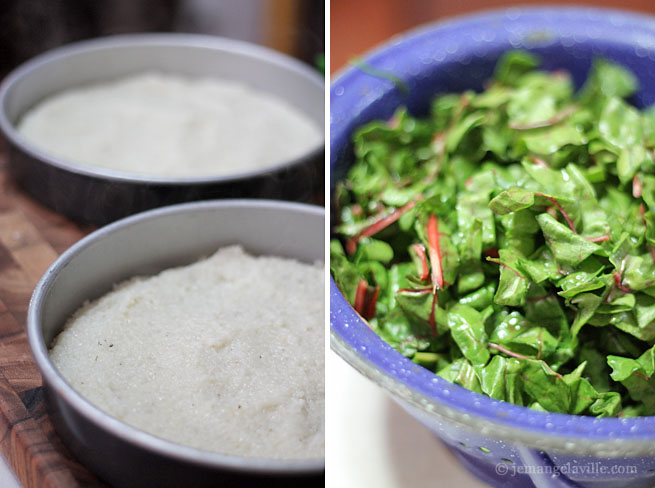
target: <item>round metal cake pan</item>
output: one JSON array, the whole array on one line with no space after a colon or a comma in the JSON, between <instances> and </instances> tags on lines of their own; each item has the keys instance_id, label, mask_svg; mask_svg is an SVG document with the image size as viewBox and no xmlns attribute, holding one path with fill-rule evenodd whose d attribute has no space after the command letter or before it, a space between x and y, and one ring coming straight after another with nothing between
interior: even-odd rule
<instances>
[{"instance_id":1,"label":"round metal cake pan","mask_svg":"<svg viewBox=\"0 0 655 488\"><path fill-rule=\"evenodd\" d=\"M261 200L217 200L177 205L153 210L129 217L104 227L84 238L60 256L46 272L35 289L28 312L27 331L31 351L42 375L48 409L58 433L77 457L104 480L117 487L186 486L313 486L324 481L324 459L292 460L247 458L219 454L184 446L156 437L124 423L100 410L75 391L62 377L49 358L48 347L64 325L68 317L87 300L97 298L110 291L115 283L137 275L152 275L166 268L192 263L226 245L241 244L249 253L293 258L310 263L324 260L324 210L320 207L297 203Z\"/></svg>"},{"instance_id":2,"label":"round metal cake pan","mask_svg":"<svg viewBox=\"0 0 655 488\"><path fill-rule=\"evenodd\" d=\"M218 177L170 178L138 175L75 163L49 154L29 143L17 132L16 125L24 113L45 98L63 90L149 71L180 74L191 77L214 77L239 82L282 99L303 113L322 130L324 126L324 79L312 68L285 55L263 47L235 40L209 36L173 33L125 35L100 38L67 45L39 55L14 70L0 86L0 128L9 144L9 173L31 196L54 210L80 222L101 225L131 214L164 205L189 201L219 198L259 198L310 201L324 188L324 141L300 157L262 170Z\"/></svg>"}]
</instances>

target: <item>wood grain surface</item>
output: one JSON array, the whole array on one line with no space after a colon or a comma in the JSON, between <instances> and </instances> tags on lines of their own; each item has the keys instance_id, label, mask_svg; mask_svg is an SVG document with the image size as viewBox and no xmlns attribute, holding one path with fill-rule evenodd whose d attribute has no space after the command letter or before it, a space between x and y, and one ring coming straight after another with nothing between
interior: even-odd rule
<instances>
[{"instance_id":1,"label":"wood grain surface","mask_svg":"<svg viewBox=\"0 0 655 488\"><path fill-rule=\"evenodd\" d=\"M0 450L25 488L67 488L104 486L85 468L76 461L57 436L45 408L41 377L32 358L26 336L26 318L29 301L34 287L48 266L66 249L93 229L79 226L41 206L20 190L7 176L5 154L0 146Z\"/></svg>"}]
</instances>

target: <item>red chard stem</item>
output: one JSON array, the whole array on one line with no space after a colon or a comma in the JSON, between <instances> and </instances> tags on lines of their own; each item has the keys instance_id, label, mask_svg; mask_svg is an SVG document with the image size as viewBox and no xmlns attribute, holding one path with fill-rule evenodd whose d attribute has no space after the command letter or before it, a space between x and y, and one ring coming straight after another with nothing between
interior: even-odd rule
<instances>
[{"instance_id":1,"label":"red chard stem","mask_svg":"<svg viewBox=\"0 0 655 488\"><path fill-rule=\"evenodd\" d=\"M430 258L430 262L432 267L432 278L433 290L442 289L444 284L443 273L441 259L441 251L439 241L438 220L434 214L430 214L427 225L428 245L428 250Z\"/></svg>"},{"instance_id":2,"label":"red chard stem","mask_svg":"<svg viewBox=\"0 0 655 488\"><path fill-rule=\"evenodd\" d=\"M351 255L355 253L358 241L363 237L369 237L374 235L390 225L396 221L405 213L416 205L416 200L412 200L388 215L377 220L364 229L358 234L346 242L346 251Z\"/></svg>"}]
</instances>

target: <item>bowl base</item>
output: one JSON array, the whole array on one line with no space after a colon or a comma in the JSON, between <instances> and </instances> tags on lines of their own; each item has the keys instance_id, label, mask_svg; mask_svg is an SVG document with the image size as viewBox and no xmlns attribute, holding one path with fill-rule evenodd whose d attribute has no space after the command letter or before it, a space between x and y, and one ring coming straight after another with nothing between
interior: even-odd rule
<instances>
[{"instance_id":1,"label":"bowl base","mask_svg":"<svg viewBox=\"0 0 655 488\"><path fill-rule=\"evenodd\" d=\"M465 453L458 449L446 444L451 451L465 469L482 481L493 487L516 488L536 488L528 475L514 472L509 468L503 473L503 468L499 468L499 464L495 464L491 462L487 463L483 462L478 458Z\"/></svg>"}]
</instances>

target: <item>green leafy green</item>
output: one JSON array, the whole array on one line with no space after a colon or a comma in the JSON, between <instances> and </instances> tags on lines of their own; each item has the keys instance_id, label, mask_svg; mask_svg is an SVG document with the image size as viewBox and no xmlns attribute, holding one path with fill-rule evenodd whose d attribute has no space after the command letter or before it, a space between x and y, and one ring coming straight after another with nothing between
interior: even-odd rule
<instances>
[{"instance_id":1,"label":"green leafy green","mask_svg":"<svg viewBox=\"0 0 655 488\"><path fill-rule=\"evenodd\" d=\"M352 137L355 160L345 179L337 184L333 200L337 223L331 243L331 273L347 299L385 341L416 363L457 384L496 399L539 410L597 417L655 415L655 107L640 111L625 100L638 89L637 79L620 65L597 58L582 89L577 94L570 76L562 71L550 73L537 70L539 59L529 52L511 51L501 58L485 91L443 94L433 100L428 118L417 118L401 107L389 121L373 121L357 129Z\"/></svg>"},{"instance_id":2,"label":"green leafy green","mask_svg":"<svg viewBox=\"0 0 655 488\"><path fill-rule=\"evenodd\" d=\"M600 248L600 246L586 239L555 219L547 213L542 213L536 217L543 233L544 238L554 255L557 262L564 265L575 266L579 264Z\"/></svg>"},{"instance_id":3,"label":"green leafy green","mask_svg":"<svg viewBox=\"0 0 655 488\"><path fill-rule=\"evenodd\" d=\"M489 359L490 355L487 345L487 339L481 314L476 310L468 306L459 304L452 308L448 314L448 325L452 336L465 358L469 360L473 366L482 366L486 364Z\"/></svg>"}]
</instances>

